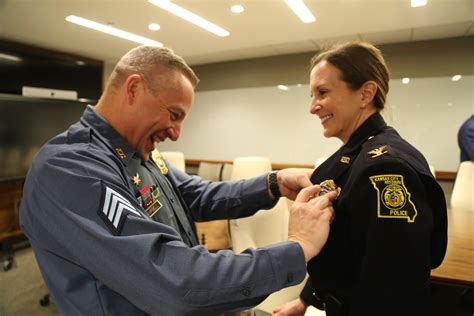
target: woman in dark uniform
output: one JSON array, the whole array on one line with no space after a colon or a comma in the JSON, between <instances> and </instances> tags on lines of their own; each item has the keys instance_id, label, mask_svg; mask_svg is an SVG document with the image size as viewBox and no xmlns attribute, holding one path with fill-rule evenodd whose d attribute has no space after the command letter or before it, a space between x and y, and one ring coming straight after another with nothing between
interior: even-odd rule
<instances>
[{"instance_id":1,"label":"woman in dark uniform","mask_svg":"<svg viewBox=\"0 0 474 316\"><path fill-rule=\"evenodd\" d=\"M369 43L356 42L338 46L313 58L310 82L311 95L310 112L319 118L324 130L324 137L338 137L344 145L314 171L311 181L316 184L331 179L340 189L340 195L334 203L335 215L328 241L322 252L308 263L309 280L299 299L289 303L274 311L274 315L303 315L308 304L325 310L328 316L352 315L381 316L431 315L430 289L429 284L430 270L440 265L445 254L447 242L447 227L445 198L442 190L433 177L423 155L386 124L379 112L383 109L388 91L389 76L387 67L380 51Z\"/></svg>"}]
</instances>

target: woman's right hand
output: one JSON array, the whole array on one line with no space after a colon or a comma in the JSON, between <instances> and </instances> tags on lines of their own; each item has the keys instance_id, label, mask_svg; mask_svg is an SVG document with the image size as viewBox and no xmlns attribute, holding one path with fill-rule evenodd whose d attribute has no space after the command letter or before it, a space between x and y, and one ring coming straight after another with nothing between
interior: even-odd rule
<instances>
[{"instance_id":1,"label":"woman's right hand","mask_svg":"<svg viewBox=\"0 0 474 316\"><path fill-rule=\"evenodd\" d=\"M296 299L287 303L282 306L273 309L272 314L274 316L302 316L305 314L307 307L299 298Z\"/></svg>"}]
</instances>

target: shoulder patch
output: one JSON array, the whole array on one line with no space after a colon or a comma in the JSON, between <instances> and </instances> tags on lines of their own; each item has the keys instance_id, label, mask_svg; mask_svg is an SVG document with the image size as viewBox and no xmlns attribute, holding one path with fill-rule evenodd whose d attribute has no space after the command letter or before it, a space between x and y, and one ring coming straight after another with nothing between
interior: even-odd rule
<instances>
[{"instance_id":1,"label":"shoulder patch","mask_svg":"<svg viewBox=\"0 0 474 316\"><path fill-rule=\"evenodd\" d=\"M413 223L417 215L417 211L415 206L411 200L411 195L406 188L404 184L403 176L394 174L385 174L381 175L370 176L370 180L377 192L377 218L384 218L407 219L407 223Z\"/></svg>"},{"instance_id":2,"label":"shoulder patch","mask_svg":"<svg viewBox=\"0 0 474 316\"><path fill-rule=\"evenodd\" d=\"M102 183L102 190L101 201L99 205L98 213L104 222L111 232L115 235L120 235L123 225L126 219L128 214L133 214L137 216L142 217L142 216L129 201L120 194L114 190Z\"/></svg>"}]
</instances>

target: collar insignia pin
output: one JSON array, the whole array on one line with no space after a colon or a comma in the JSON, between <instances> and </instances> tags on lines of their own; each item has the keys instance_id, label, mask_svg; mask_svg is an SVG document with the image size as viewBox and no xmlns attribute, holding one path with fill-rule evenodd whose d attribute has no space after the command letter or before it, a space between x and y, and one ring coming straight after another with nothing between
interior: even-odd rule
<instances>
[{"instance_id":1,"label":"collar insignia pin","mask_svg":"<svg viewBox=\"0 0 474 316\"><path fill-rule=\"evenodd\" d=\"M343 156L340 158L340 162L345 164L349 164L350 162L350 157L346 156Z\"/></svg>"},{"instance_id":2,"label":"collar insignia pin","mask_svg":"<svg viewBox=\"0 0 474 316\"><path fill-rule=\"evenodd\" d=\"M375 158L380 156L386 153L387 153L386 147L388 146L386 145L385 145L378 148L372 150L368 152L368 154L371 158Z\"/></svg>"},{"instance_id":3,"label":"collar insignia pin","mask_svg":"<svg viewBox=\"0 0 474 316\"><path fill-rule=\"evenodd\" d=\"M126 155L123 150L122 148L118 147L116 147L115 150L117 154L118 154L121 159L123 159L127 156Z\"/></svg>"}]
</instances>

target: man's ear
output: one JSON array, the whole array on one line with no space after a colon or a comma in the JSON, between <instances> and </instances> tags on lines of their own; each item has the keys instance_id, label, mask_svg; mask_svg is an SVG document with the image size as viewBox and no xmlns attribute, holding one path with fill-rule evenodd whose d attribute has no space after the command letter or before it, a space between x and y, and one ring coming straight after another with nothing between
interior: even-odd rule
<instances>
[{"instance_id":1,"label":"man's ear","mask_svg":"<svg viewBox=\"0 0 474 316\"><path fill-rule=\"evenodd\" d=\"M144 84L143 78L138 74L132 74L127 78L124 87L125 85L127 100L129 105L133 105L138 95L143 92Z\"/></svg>"},{"instance_id":2,"label":"man's ear","mask_svg":"<svg viewBox=\"0 0 474 316\"><path fill-rule=\"evenodd\" d=\"M375 96L377 92L378 87L375 81L369 80L370 81L365 82L360 89L362 96L362 103L364 106L373 102Z\"/></svg>"}]
</instances>

